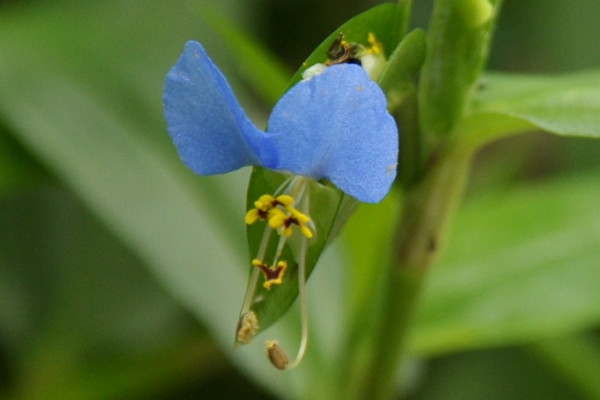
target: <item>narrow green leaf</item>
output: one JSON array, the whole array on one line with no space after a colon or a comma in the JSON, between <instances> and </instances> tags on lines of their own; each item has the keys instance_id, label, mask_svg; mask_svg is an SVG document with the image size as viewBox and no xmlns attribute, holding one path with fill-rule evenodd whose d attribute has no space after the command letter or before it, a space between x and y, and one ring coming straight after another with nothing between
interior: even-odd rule
<instances>
[{"instance_id":1,"label":"narrow green leaf","mask_svg":"<svg viewBox=\"0 0 600 400\"><path fill-rule=\"evenodd\" d=\"M410 342L411 349L419 353L434 354L515 343L568 334L597 324L600 320L600 270L598 266L598 249L600 245L600 210L597 199L600 191L600 183L596 176L588 175L559 180L542 185L522 187L508 192L496 191L468 203L459 214L443 259L432 271L424 295L422 304Z\"/></svg>"},{"instance_id":2,"label":"narrow green leaf","mask_svg":"<svg viewBox=\"0 0 600 400\"><path fill-rule=\"evenodd\" d=\"M412 6L413 0L398 0L396 3L396 38L394 42L399 42L407 33L410 27Z\"/></svg>"},{"instance_id":3,"label":"narrow green leaf","mask_svg":"<svg viewBox=\"0 0 600 400\"><path fill-rule=\"evenodd\" d=\"M388 97L389 109L396 109L395 102L400 103L406 91L408 86L414 86L414 79L422 65L426 49L425 32L420 29L415 29L406 35L391 55L384 71L379 81L381 87Z\"/></svg>"},{"instance_id":4,"label":"narrow green leaf","mask_svg":"<svg viewBox=\"0 0 600 400\"><path fill-rule=\"evenodd\" d=\"M459 134L473 135L474 139L482 140L529 129L540 129L553 133L566 136L578 136L594 138L600 137L600 71L590 71L551 76L518 75L502 74L488 74L482 81L471 106L470 115L458 126Z\"/></svg>"}]
</instances>

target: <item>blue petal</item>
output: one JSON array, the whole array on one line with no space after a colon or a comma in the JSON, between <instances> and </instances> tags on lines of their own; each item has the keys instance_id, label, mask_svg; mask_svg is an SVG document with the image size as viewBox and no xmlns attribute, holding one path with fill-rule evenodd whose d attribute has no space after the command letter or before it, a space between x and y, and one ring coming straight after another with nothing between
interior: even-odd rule
<instances>
[{"instance_id":1,"label":"blue petal","mask_svg":"<svg viewBox=\"0 0 600 400\"><path fill-rule=\"evenodd\" d=\"M170 70L166 78L164 94L165 115L169 132L184 163L196 173L204 175L223 173L231 171L247 165L256 165L260 161L249 143L260 146L256 141L265 135L255 127L242 110L225 78L198 42L189 41L176 65Z\"/></svg>"},{"instance_id":2,"label":"blue petal","mask_svg":"<svg viewBox=\"0 0 600 400\"><path fill-rule=\"evenodd\" d=\"M343 191L361 201L372 203L379 202L388 192L395 177L398 153L398 131L394 120L387 111L387 104L385 96L377 84L372 81L361 67L348 64L330 66L321 74L299 83L286 93L276 105L269 120L268 135L276 148L278 157L269 160L261 155L263 165L271 169L284 170L318 179L326 178Z\"/></svg>"}]
</instances>

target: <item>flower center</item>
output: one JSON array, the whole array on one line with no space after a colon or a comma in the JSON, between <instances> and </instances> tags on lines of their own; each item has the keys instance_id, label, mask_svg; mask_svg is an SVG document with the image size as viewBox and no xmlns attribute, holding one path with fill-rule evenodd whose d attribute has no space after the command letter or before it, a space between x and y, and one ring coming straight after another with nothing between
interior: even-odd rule
<instances>
[{"instance_id":1,"label":"flower center","mask_svg":"<svg viewBox=\"0 0 600 400\"><path fill-rule=\"evenodd\" d=\"M245 222L249 225L258 222L266 222L261 241L259 245L256 257L252 260L252 265L257 268L252 272L247 289L236 334L237 341L241 343L249 343L257 331L258 319L252 308L259 297L256 293L260 271L264 277L263 288L271 290L272 285L279 285L283 283L285 272L288 268L288 261L280 259L286 242L296 231L300 232L300 242L299 253L294 264L298 270L298 286L301 308L301 320L302 332L300 345L296 357L291 363L282 348L273 341L268 342L266 351L273 365L280 369L293 368L299 364L305 353L308 337L308 326L307 305L305 288L306 274L306 255L308 247L308 241L313 238L316 233L315 226L308 213L309 208L308 183L307 178L296 176L285 181L273 194L263 194L253 203L254 207L245 214ZM275 247L274 253L269 252L273 257L272 263L265 262L265 257L270 247ZM279 236L276 246L271 241L274 231Z\"/></svg>"},{"instance_id":2,"label":"flower center","mask_svg":"<svg viewBox=\"0 0 600 400\"><path fill-rule=\"evenodd\" d=\"M280 255L287 239L294 233L294 225L306 239L311 239L314 234L314 225L308 214L308 196L306 196L307 179L300 177L296 177L286 181L273 195L269 194L262 195L254 203L254 207L245 214L245 221L247 225L267 221L258 253L252 264L262 271L265 279L263 286L270 291L272 284L281 284L288 264L286 260L279 260ZM270 241L272 231L278 232L279 240L273 263L270 265L264 261L266 250ZM300 211L294 206L297 202L304 212ZM281 191L284 194L276 194Z\"/></svg>"}]
</instances>

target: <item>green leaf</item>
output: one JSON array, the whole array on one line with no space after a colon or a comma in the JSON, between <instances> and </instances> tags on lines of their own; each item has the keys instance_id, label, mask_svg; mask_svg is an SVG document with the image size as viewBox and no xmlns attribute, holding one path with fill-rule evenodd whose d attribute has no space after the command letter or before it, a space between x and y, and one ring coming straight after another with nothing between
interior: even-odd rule
<instances>
[{"instance_id":1,"label":"green leaf","mask_svg":"<svg viewBox=\"0 0 600 400\"><path fill-rule=\"evenodd\" d=\"M560 135L600 138L600 70L551 76L517 75L496 73L486 75L473 99L470 113L457 129L459 135L472 135L475 140L487 140L494 137L525 130L540 129Z\"/></svg>"},{"instance_id":2,"label":"green leaf","mask_svg":"<svg viewBox=\"0 0 600 400\"><path fill-rule=\"evenodd\" d=\"M383 45L387 55L397 44L398 15L396 5L388 3L373 8L351 19L334 32L311 54L298 72L293 76L290 86L299 81L303 70L316 63L326 61L329 48L340 32L344 33L347 40L367 45L367 34L372 32ZM337 189L312 182L309 192L310 215L316 225L316 237L310 242L306 262L307 279L308 278L326 245L342 226L356 207L357 202ZM259 332L267 328L281 317L291 305L298 295L297 268L293 265L289 265L284 282L268 291L261 287L255 297L262 300L251 308L257 315L260 328ZM256 200L263 194L273 194L286 179L283 175L255 167L249 185L247 201L247 210L252 209ZM255 258L262 238L264 227L261 223L248 226L248 235L250 259ZM287 243L280 258L284 260L299 260ZM271 240L269 253L274 255L277 244L277 240Z\"/></svg>"},{"instance_id":3,"label":"green leaf","mask_svg":"<svg viewBox=\"0 0 600 400\"><path fill-rule=\"evenodd\" d=\"M600 245L600 209L597 201L600 190L600 183L596 175L584 175L542 184L526 186L507 191L496 191L472 200L460 211L450 238L445 256L431 272L416 323L411 336L410 347L419 354L435 354L516 343L569 334L598 324L600 320L600 270L598 266L598 249Z\"/></svg>"},{"instance_id":4,"label":"green leaf","mask_svg":"<svg viewBox=\"0 0 600 400\"><path fill-rule=\"evenodd\" d=\"M184 385L189 378L187 371L222 369L227 365L217 350L189 319L178 304L158 286L136 256L113 236L68 193L48 179L42 185L2 196L0 200L0 304L0 324L3 328L3 343L9 346L16 385L11 385L11 392L18 399L35 398L130 398L151 388L172 388L174 383Z\"/></svg>"},{"instance_id":5,"label":"green leaf","mask_svg":"<svg viewBox=\"0 0 600 400\"><path fill-rule=\"evenodd\" d=\"M507 400L529 400L534 399L555 400L576 399L581 400L598 398L584 396L573 387L572 383L559 379L543 360L532 356L527 347L523 346L468 352L437 358L427 363L425 368L419 364L415 365L418 372L426 368L426 374L418 375L415 389L411 391L410 399L415 400Z\"/></svg>"},{"instance_id":6,"label":"green leaf","mask_svg":"<svg viewBox=\"0 0 600 400\"><path fill-rule=\"evenodd\" d=\"M22 187L38 183L44 175L44 172L38 163L35 162L14 139L10 137L9 133L0 124L0 194L10 190L16 187Z\"/></svg>"},{"instance_id":7,"label":"green leaf","mask_svg":"<svg viewBox=\"0 0 600 400\"><path fill-rule=\"evenodd\" d=\"M546 366L552 368L561 380L578 388L580 392L589 398L594 399L600 398L600 382L597 378L600 374L600 347L596 336L582 334L568 337L554 338L534 343L530 347L533 353L546 363Z\"/></svg>"},{"instance_id":8,"label":"green leaf","mask_svg":"<svg viewBox=\"0 0 600 400\"><path fill-rule=\"evenodd\" d=\"M420 80L420 109L423 132L428 135L441 136L450 134L456 123L463 115L467 102L487 58L491 34L499 7L500 0L437 0L435 3L428 36L427 53Z\"/></svg>"},{"instance_id":9,"label":"green leaf","mask_svg":"<svg viewBox=\"0 0 600 400\"><path fill-rule=\"evenodd\" d=\"M346 311L349 319L355 318L357 323L362 323L372 308L373 294L373 288L380 284L382 269L377 267L385 265L390 256L389 241L381 239L391 237L398 219L399 205L403 202L397 191L393 191L378 205L366 204L361 204L356 211L344 229L341 238L347 250L349 262L349 277L348 290L349 296L346 302ZM349 341L353 341L357 338L349 338Z\"/></svg>"},{"instance_id":10,"label":"green leaf","mask_svg":"<svg viewBox=\"0 0 600 400\"><path fill-rule=\"evenodd\" d=\"M398 107L393 104L401 103L406 91L414 87L414 79L422 65L424 58L426 47L426 40L425 32L420 29L415 29L407 34L392 53L379 81L380 86L385 93L388 99L388 109L393 110Z\"/></svg>"}]
</instances>

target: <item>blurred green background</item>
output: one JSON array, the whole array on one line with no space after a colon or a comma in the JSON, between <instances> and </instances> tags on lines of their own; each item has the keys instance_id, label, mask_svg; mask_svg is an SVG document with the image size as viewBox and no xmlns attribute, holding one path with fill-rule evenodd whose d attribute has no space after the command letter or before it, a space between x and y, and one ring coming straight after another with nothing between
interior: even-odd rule
<instances>
[{"instance_id":1,"label":"blurred green background","mask_svg":"<svg viewBox=\"0 0 600 400\"><path fill-rule=\"evenodd\" d=\"M348 18L380 2L352 0L343 3L313 0L120 1L13 0L0 3L0 399L126 399L299 398L318 371L310 371L310 355L304 371L280 373L268 366L261 349L230 351L247 269L243 220L247 170L221 177L196 177L181 165L165 130L161 102L163 78L188 39L200 40L226 75L254 121L262 124L288 78L320 41ZM409 399L600 399L600 203L600 142L581 139L565 139L536 132L500 141L479 152L465 203L455 221L446 254L432 272L410 344ZM600 4L595 0L558 1L506 0L490 58L490 69L516 72L555 73L599 67L597 27L600 22ZM362 278L346 274L344 245L356 241L357 227L352 224L311 281L313 318L320 322L310 352L322 351L333 340L345 310L345 284ZM416 1L412 25L426 27L432 2ZM294 323L283 321L279 334L294 337ZM360 209L356 221L375 211Z\"/></svg>"}]
</instances>

